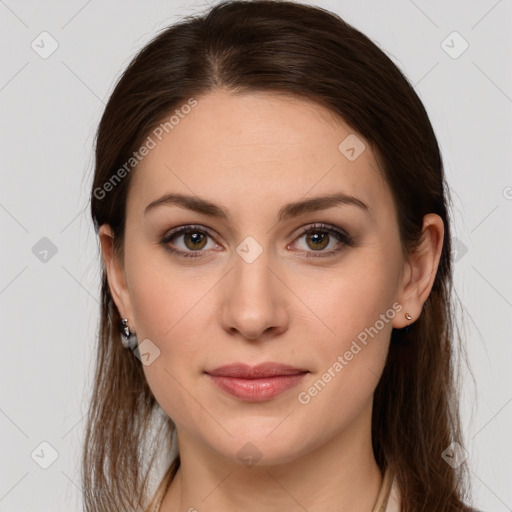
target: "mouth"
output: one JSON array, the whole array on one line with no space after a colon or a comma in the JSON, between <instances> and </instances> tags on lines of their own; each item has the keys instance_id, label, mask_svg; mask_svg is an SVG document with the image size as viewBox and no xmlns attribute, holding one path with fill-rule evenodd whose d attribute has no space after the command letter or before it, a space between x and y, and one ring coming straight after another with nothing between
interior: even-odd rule
<instances>
[{"instance_id":1,"label":"mouth","mask_svg":"<svg viewBox=\"0 0 512 512\"><path fill-rule=\"evenodd\" d=\"M259 402L269 400L294 387L300 382L309 371L304 369L278 363L265 363L252 367L242 363L234 363L205 372L219 389L232 396L244 401L253 402Z\"/></svg>"}]
</instances>

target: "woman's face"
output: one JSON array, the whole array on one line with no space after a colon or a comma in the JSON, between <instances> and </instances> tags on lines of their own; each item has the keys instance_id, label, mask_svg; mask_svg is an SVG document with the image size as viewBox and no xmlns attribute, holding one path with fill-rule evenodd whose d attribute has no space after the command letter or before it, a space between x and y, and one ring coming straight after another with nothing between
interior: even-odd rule
<instances>
[{"instance_id":1,"label":"woman's face","mask_svg":"<svg viewBox=\"0 0 512 512\"><path fill-rule=\"evenodd\" d=\"M127 203L124 269L109 277L118 308L145 347L144 371L151 389L162 408L177 425L179 435L235 462L254 452L259 464L285 462L306 454L333 439L368 437L372 397L385 362L392 327L402 327L406 304L401 304L405 263L402 256L396 213L390 190L382 178L370 146L347 125L316 104L283 96L253 93L241 95L218 91L204 96L165 133L150 134L156 144L133 172ZM252 395L248 383L249 392L234 395L219 386L209 372L224 365L241 362L251 366L266 362L282 363L307 372L298 377L280 379L291 388L270 392L277 379L268 378ZM313 199L336 194L347 196L347 201L314 204ZM184 202L158 201L169 193L188 197L189 207ZM171 237L172 231L188 225L191 231Z\"/></svg>"}]
</instances>

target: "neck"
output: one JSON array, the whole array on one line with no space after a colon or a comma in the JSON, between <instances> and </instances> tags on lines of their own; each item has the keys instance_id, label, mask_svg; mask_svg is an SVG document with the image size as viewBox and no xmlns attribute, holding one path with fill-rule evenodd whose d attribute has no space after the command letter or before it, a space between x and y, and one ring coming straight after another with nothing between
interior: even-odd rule
<instances>
[{"instance_id":1,"label":"neck","mask_svg":"<svg viewBox=\"0 0 512 512\"><path fill-rule=\"evenodd\" d=\"M363 415L349 427L328 440L285 463L259 462L252 466L247 466L236 460L227 459L216 452L210 451L178 428L178 436L181 464L162 502L160 512L193 512L204 510L211 512L228 512L235 511L254 512L264 510L269 512L296 511L318 512L328 510L339 510L345 512L372 512L382 483L382 475L375 460L371 444L371 415Z\"/></svg>"}]
</instances>

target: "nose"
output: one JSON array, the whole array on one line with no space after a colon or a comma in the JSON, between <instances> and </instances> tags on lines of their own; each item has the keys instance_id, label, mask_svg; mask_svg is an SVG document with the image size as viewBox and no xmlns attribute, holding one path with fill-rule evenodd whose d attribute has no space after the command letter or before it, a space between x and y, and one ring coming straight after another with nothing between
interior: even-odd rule
<instances>
[{"instance_id":1,"label":"nose","mask_svg":"<svg viewBox=\"0 0 512 512\"><path fill-rule=\"evenodd\" d=\"M271 263L268 251L264 250L254 261L246 260L237 253L233 258L233 269L226 278L223 291L223 300L220 309L220 320L224 329L232 335L237 334L241 337L253 341L276 336L287 330L289 322L289 310L288 303L290 292L284 283L277 266L270 267Z\"/></svg>"}]
</instances>

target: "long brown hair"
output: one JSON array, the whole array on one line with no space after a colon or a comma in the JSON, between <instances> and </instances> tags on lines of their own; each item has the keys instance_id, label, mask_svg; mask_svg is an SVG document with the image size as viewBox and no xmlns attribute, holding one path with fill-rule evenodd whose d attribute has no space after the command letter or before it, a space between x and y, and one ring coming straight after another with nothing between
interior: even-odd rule
<instances>
[{"instance_id":1,"label":"long brown hair","mask_svg":"<svg viewBox=\"0 0 512 512\"><path fill-rule=\"evenodd\" d=\"M334 14L320 8L289 1L224 1L201 15L191 16L161 32L137 54L120 78L106 106L97 134L95 175L91 193L91 212L96 231L103 224L109 224L114 232L115 248L122 259L127 190L137 166L125 167L153 128L186 102L219 88L235 92L263 91L288 94L317 102L342 118L371 145L397 205L400 236L404 255L415 248L421 235L423 215L437 213L444 222L444 245L433 287L418 319L407 330L393 330L387 362L373 397L372 444L380 470L393 466L402 496L402 512L451 512L468 510L464 504L467 492L467 469L464 463L454 470L440 455L454 441L462 445L454 360L456 339L453 319L451 239L448 207L450 203L439 147L425 108L409 82L385 53L359 31ZM148 468L164 445L160 442L144 444L152 430L168 441L176 434L171 418L158 416L159 407L145 379L140 361L121 345L119 338L119 313L112 299L103 268L97 363L83 446L83 488L86 512L127 510L147 506ZM178 454L167 474L171 479L180 463Z\"/></svg>"}]
</instances>

